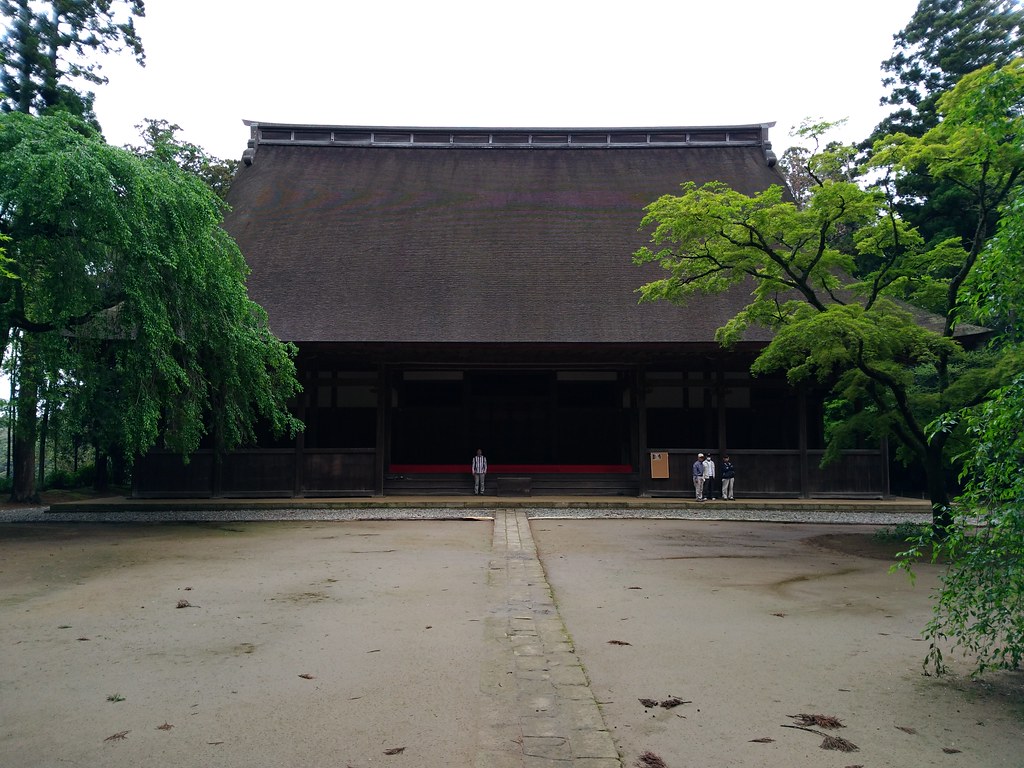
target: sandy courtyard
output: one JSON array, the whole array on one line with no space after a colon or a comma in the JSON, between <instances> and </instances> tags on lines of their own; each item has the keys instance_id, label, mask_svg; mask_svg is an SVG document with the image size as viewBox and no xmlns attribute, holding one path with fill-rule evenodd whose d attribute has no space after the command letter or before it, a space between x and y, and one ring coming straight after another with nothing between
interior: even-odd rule
<instances>
[{"instance_id":1,"label":"sandy courtyard","mask_svg":"<svg viewBox=\"0 0 1024 768\"><path fill-rule=\"evenodd\" d=\"M4 524L0 530L0 767L107 766L418 766L478 766L481 673L487 663L483 627L493 607L488 578L492 525L489 521L182 524L178 525ZM915 587L888 569L864 527L658 520L541 520L531 521L534 538L558 607L626 767L647 751L659 755L670 768L701 766L1018 768L1024 761L1024 688L1020 675L996 675L984 684L922 676L920 629L927 620L936 571L925 566ZM820 750L821 736L786 727L796 713L831 714L848 726L833 732L860 747L853 753ZM671 709L644 707L638 700L674 697L687 702Z\"/></svg>"}]
</instances>

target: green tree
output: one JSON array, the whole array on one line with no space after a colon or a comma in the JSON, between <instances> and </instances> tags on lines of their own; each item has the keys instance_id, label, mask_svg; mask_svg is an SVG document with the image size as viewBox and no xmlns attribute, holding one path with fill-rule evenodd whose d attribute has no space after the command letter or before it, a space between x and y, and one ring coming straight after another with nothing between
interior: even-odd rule
<instances>
[{"instance_id":1,"label":"green tree","mask_svg":"<svg viewBox=\"0 0 1024 768\"><path fill-rule=\"evenodd\" d=\"M963 350L954 334L969 305L966 284L991 233L992 215L1018 187L1024 163L1024 61L996 70L991 66L961 80L955 89L939 99L940 124L920 138L898 135L877 146L873 165L893 178L923 165L929 173L958 185L970 195L975 219L974 236L968 244L954 238L930 246L896 211L884 188L869 188L821 173L805 207L797 208L777 185L751 197L718 183L683 185L681 196L664 196L648 206L641 226L653 228L652 245L634 253L636 263L658 262L670 275L641 287L641 300L686 301L696 294L710 294L741 286L750 288L753 301L716 334L721 344L733 344L754 323L774 330L774 338L752 366L755 373L784 369L792 383L816 378L849 406L842 423L833 432L825 460L833 459L846 438L858 432L894 437L907 455L917 458L926 470L929 493L939 526L949 524L949 431L928 432L927 425L943 414L979 405L1021 365L1017 355ZM832 148L814 159L811 168L839 168L851 151ZM902 302L926 307L939 316L933 325Z\"/></svg>"},{"instance_id":2,"label":"green tree","mask_svg":"<svg viewBox=\"0 0 1024 768\"><path fill-rule=\"evenodd\" d=\"M941 539L925 536L901 556L897 567L912 573L913 566L930 552L932 560L949 562L935 595L932 618L925 628L925 638L931 642L923 665L939 674L948 671L943 649L949 645L969 659L977 675L992 669L1019 669L1024 658L1024 477L1020 470L1024 462L1024 375L1018 375L1009 385L994 392L981 409L963 412L941 422L938 428L946 431L961 418L971 440L972 448L962 458L965 490L958 500L958 513Z\"/></svg>"},{"instance_id":3,"label":"green tree","mask_svg":"<svg viewBox=\"0 0 1024 768\"><path fill-rule=\"evenodd\" d=\"M882 63L883 83L892 90L880 103L895 106L894 112L881 121L862 148L869 151L873 144L888 134L903 133L918 138L938 124L938 99L967 74L988 65L999 67L1024 54L1024 9L1018 0L921 0L909 23L896 35L893 55ZM974 223L969 196L957 185L911 169L895 183L897 211L917 227L927 242L935 243L950 237L970 237Z\"/></svg>"},{"instance_id":4,"label":"green tree","mask_svg":"<svg viewBox=\"0 0 1024 768\"><path fill-rule=\"evenodd\" d=\"M256 426L266 423L276 434L302 426L287 412L288 401L298 390L293 361L294 349L273 337L262 309L247 297L244 280L248 267L234 242L221 227L223 204L199 178L180 169L172 158L144 157L110 146L86 124L65 114L38 117L12 113L0 116L0 231L8 238L5 271L0 281L0 331L19 349L18 390L30 393L24 400L26 429L35 429L35 403L47 381L62 375L65 393L72 382L82 419L104 424L100 450L122 450L129 461L162 438L167 446L187 455L208 433L219 453L255 439ZM16 498L32 498L31 473L25 465L16 476ZM31 462L24 452L15 462Z\"/></svg>"},{"instance_id":5,"label":"green tree","mask_svg":"<svg viewBox=\"0 0 1024 768\"><path fill-rule=\"evenodd\" d=\"M893 105L898 109L881 122L872 139L899 132L919 137L938 123L937 98L953 87L964 75L988 65L999 67L1024 54L1024 41L1021 36L1024 25L1024 10L1018 0L921 0L906 27L894 35L894 54L882 63L883 84L891 88L890 93L880 101L882 105Z\"/></svg>"},{"instance_id":6,"label":"green tree","mask_svg":"<svg viewBox=\"0 0 1024 768\"><path fill-rule=\"evenodd\" d=\"M106 82L95 56L127 49L132 52L140 65L144 65L144 53L133 19L144 16L144 2L140 0L0 0L0 16L5 20L5 31L0 41L0 112L18 112L24 114L66 112L86 120L98 130L99 126L93 113L93 93L76 90L70 83L81 82L99 84ZM14 334L21 349L19 360L24 369L18 371L17 418L14 433L15 498L34 498L34 455L37 432L37 411L44 373L36 364L42 359L33 346L37 341L36 337ZM5 346L11 330L4 327L0 340Z\"/></svg>"},{"instance_id":7,"label":"green tree","mask_svg":"<svg viewBox=\"0 0 1024 768\"><path fill-rule=\"evenodd\" d=\"M141 66L145 60L143 47L133 21L145 15L144 0L0 0L0 17L6 20L7 31L0 40L0 89L3 95L0 110L27 113L42 113L60 108L96 123L92 112L93 94L79 92L68 84L78 80L98 85L106 82L95 55L129 50Z\"/></svg>"},{"instance_id":8,"label":"green tree","mask_svg":"<svg viewBox=\"0 0 1024 768\"><path fill-rule=\"evenodd\" d=\"M136 126L144 142L141 146L127 146L126 148L141 156L173 161L184 170L200 178L221 198L225 197L239 165L238 161L227 161L210 155L202 148L194 144L178 139L177 134L182 128L165 120L146 118L142 124Z\"/></svg>"},{"instance_id":9,"label":"green tree","mask_svg":"<svg viewBox=\"0 0 1024 768\"><path fill-rule=\"evenodd\" d=\"M922 537L907 553L902 553L897 567L912 574L914 565L930 553L932 560L949 562L935 595L932 618L924 630L930 644L924 665L939 674L947 670L944 649L951 647L968 658L976 675L991 669L1019 669L1024 658L1024 475L1020 470L1024 462L1024 374L1018 374L1007 386L999 390L979 409L952 414L933 424L933 429L945 431L964 427L971 441L962 458L964 491L957 501L958 513L943 540ZM1005 209L996 234L987 245L967 287L972 309L1001 331L995 343L1018 348L1024 343L1024 332L1017 314L1024 303L1024 259L1020 250L1024 235L1024 197L1019 194Z\"/></svg>"}]
</instances>

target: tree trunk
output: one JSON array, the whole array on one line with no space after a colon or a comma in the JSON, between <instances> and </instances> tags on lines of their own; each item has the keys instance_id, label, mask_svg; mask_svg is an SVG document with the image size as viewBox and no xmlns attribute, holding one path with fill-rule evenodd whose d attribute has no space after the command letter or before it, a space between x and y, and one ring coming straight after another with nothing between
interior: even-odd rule
<instances>
[{"instance_id":1,"label":"tree trunk","mask_svg":"<svg viewBox=\"0 0 1024 768\"><path fill-rule=\"evenodd\" d=\"M37 415L39 382L41 377L38 362L31 335L25 334L22 340L16 400L16 420L13 445L13 479L11 501L21 503L38 503L40 499L37 491L35 472L35 456L38 420Z\"/></svg>"},{"instance_id":2,"label":"tree trunk","mask_svg":"<svg viewBox=\"0 0 1024 768\"><path fill-rule=\"evenodd\" d=\"M123 451L119 445L112 453L110 458L111 470L109 474L112 482L115 486L122 486L126 484L127 473L127 469Z\"/></svg>"},{"instance_id":3,"label":"tree trunk","mask_svg":"<svg viewBox=\"0 0 1024 768\"><path fill-rule=\"evenodd\" d=\"M943 457L943 444L929 444L926 449L925 462L925 467L927 487L932 507L933 526L937 535L942 536L952 522L952 516L945 464Z\"/></svg>"},{"instance_id":4,"label":"tree trunk","mask_svg":"<svg viewBox=\"0 0 1024 768\"><path fill-rule=\"evenodd\" d=\"M38 488L45 491L46 485L45 481L46 471L46 453L48 436L49 418L49 405L47 404L44 408L42 420L39 429L38 443L39 447L38 470Z\"/></svg>"},{"instance_id":5,"label":"tree trunk","mask_svg":"<svg viewBox=\"0 0 1024 768\"><path fill-rule=\"evenodd\" d=\"M95 449L95 466L94 487L95 493L105 493L109 487L109 467L107 454L97 446Z\"/></svg>"}]
</instances>

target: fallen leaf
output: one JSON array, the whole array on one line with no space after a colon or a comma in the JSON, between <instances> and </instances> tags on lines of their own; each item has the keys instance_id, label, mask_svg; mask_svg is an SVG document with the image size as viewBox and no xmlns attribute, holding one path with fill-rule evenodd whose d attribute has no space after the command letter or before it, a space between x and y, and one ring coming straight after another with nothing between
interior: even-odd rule
<instances>
[{"instance_id":1,"label":"fallen leaf","mask_svg":"<svg viewBox=\"0 0 1024 768\"><path fill-rule=\"evenodd\" d=\"M685 704L692 703L692 701L685 701L676 696L672 696L660 702L661 708L670 709Z\"/></svg>"},{"instance_id":2,"label":"fallen leaf","mask_svg":"<svg viewBox=\"0 0 1024 768\"><path fill-rule=\"evenodd\" d=\"M943 747L942 751L947 754L955 754L962 753L960 749L948 747Z\"/></svg>"},{"instance_id":3,"label":"fallen leaf","mask_svg":"<svg viewBox=\"0 0 1024 768\"><path fill-rule=\"evenodd\" d=\"M185 608L192 607L188 600L181 599L177 603L176 608L181 609Z\"/></svg>"},{"instance_id":4,"label":"fallen leaf","mask_svg":"<svg viewBox=\"0 0 1024 768\"><path fill-rule=\"evenodd\" d=\"M156 727L156 729L161 730L167 731L171 730L174 726L173 725L166 722L165 723L161 725Z\"/></svg>"},{"instance_id":5,"label":"fallen leaf","mask_svg":"<svg viewBox=\"0 0 1024 768\"><path fill-rule=\"evenodd\" d=\"M403 753L405 751L405 747L398 747L386 749L383 753L385 755L395 755Z\"/></svg>"},{"instance_id":6,"label":"fallen leaf","mask_svg":"<svg viewBox=\"0 0 1024 768\"><path fill-rule=\"evenodd\" d=\"M786 617L786 614L782 612L776 612L778 613L773 613L770 615L777 617L783 618Z\"/></svg>"},{"instance_id":7,"label":"fallen leaf","mask_svg":"<svg viewBox=\"0 0 1024 768\"><path fill-rule=\"evenodd\" d=\"M659 702L657 700L646 698L639 698L638 701L646 708L652 708L658 706Z\"/></svg>"},{"instance_id":8,"label":"fallen leaf","mask_svg":"<svg viewBox=\"0 0 1024 768\"><path fill-rule=\"evenodd\" d=\"M304 673L297 675L301 678L309 680L315 679L314 675L307 673Z\"/></svg>"},{"instance_id":9,"label":"fallen leaf","mask_svg":"<svg viewBox=\"0 0 1024 768\"><path fill-rule=\"evenodd\" d=\"M911 727L901 726L897 725L896 728L906 733L914 735L918 733L915 729Z\"/></svg>"},{"instance_id":10,"label":"fallen leaf","mask_svg":"<svg viewBox=\"0 0 1024 768\"><path fill-rule=\"evenodd\" d=\"M118 732L104 739L105 742L123 740L125 740L130 730L126 730L124 731Z\"/></svg>"},{"instance_id":11,"label":"fallen leaf","mask_svg":"<svg viewBox=\"0 0 1024 768\"><path fill-rule=\"evenodd\" d=\"M608 644L623 646L629 646L632 644L626 641L614 640L608 640Z\"/></svg>"},{"instance_id":12,"label":"fallen leaf","mask_svg":"<svg viewBox=\"0 0 1024 768\"><path fill-rule=\"evenodd\" d=\"M631 586L626 588L626 589L631 590L641 590L642 588L643 587L635 586ZM646 753L644 754L648 754L650 753Z\"/></svg>"},{"instance_id":13,"label":"fallen leaf","mask_svg":"<svg viewBox=\"0 0 1024 768\"><path fill-rule=\"evenodd\" d=\"M90 641L90 638L86 637L81 637L77 638L77 641Z\"/></svg>"},{"instance_id":14,"label":"fallen leaf","mask_svg":"<svg viewBox=\"0 0 1024 768\"><path fill-rule=\"evenodd\" d=\"M769 737L761 737L763 738L753 739L749 741L752 743L774 743L775 740Z\"/></svg>"},{"instance_id":15,"label":"fallen leaf","mask_svg":"<svg viewBox=\"0 0 1024 768\"><path fill-rule=\"evenodd\" d=\"M654 753L646 750L637 760L636 765L639 768L668 768L668 767L664 760Z\"/></svg>"}]
</instances>

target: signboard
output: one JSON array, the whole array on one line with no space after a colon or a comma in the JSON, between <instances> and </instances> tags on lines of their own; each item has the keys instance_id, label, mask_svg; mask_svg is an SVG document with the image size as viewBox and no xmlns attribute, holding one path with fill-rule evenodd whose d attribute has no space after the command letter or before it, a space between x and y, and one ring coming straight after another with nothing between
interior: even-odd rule
<instances>
[{"instance_id":1,"label":"signboard","mask_svg":"<svg viewBox=\"0 0 1024 768\"><path fill-rule=\"evenodd\" d=\"M668 454L665 452L650 452L651 470L651 479L669 479L669 469Z\"/></svg>"}]
</instances>

